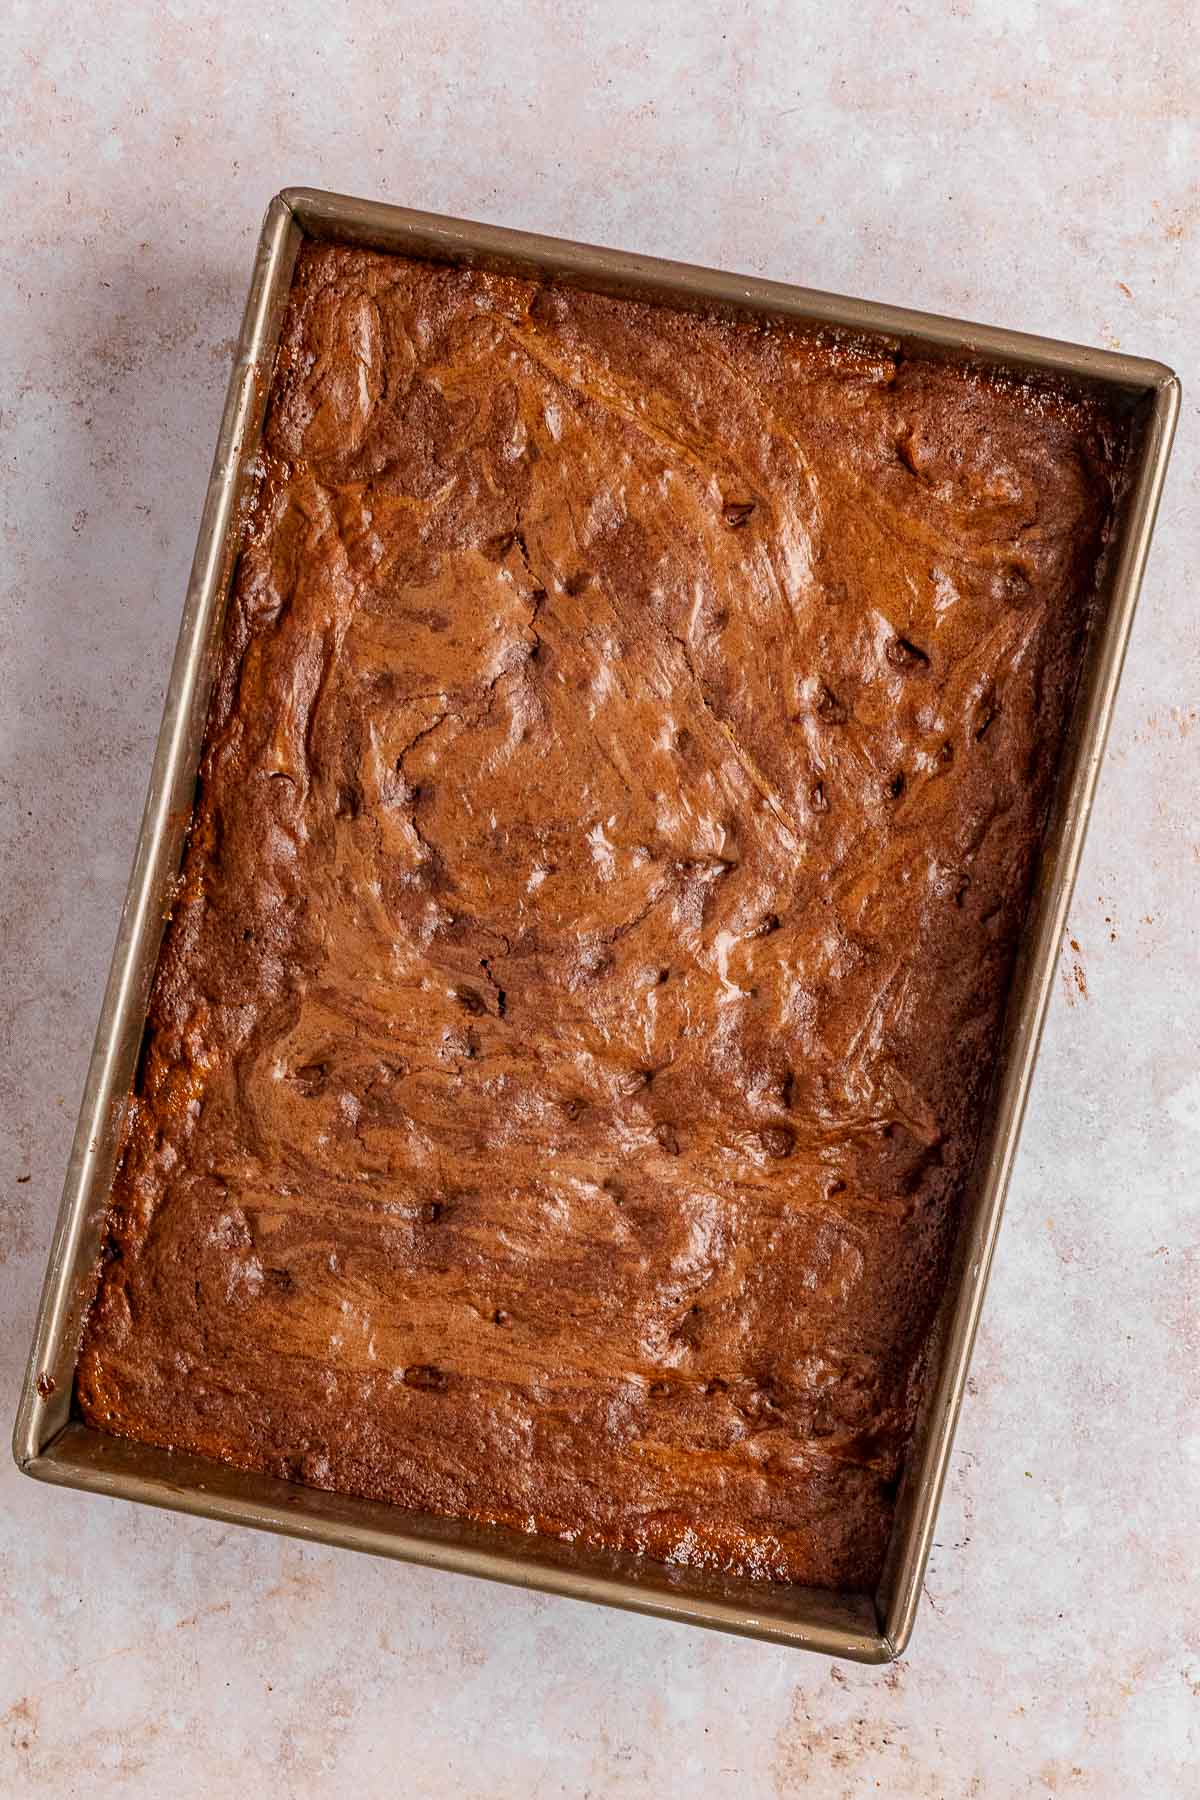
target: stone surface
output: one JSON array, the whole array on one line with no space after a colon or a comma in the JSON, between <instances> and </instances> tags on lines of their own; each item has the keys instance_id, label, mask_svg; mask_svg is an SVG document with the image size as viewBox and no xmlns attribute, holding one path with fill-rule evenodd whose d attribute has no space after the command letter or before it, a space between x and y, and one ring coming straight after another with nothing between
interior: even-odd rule
<instances>
[{"instance_id":1,"label":"stone surface","mask_svg":"<svg viewBox=\"0 0 1200 1800\"><path fill-rule=\"evenodd\" d=\"M301 180L1158 354L1184 376L1185 411L1076 901L1025 1136L918 1628L907 1660L879 1673L42 1488L0 1469L0 1792L25 1795L329 1793L509 1796L711 1794L948 1797L1190 1795L1200 1754L1200 1610L1194 1540L1200 1501L1200 1059L1197 1054L1200 640L1191 576L1200 558L1195 333L1200 291L1200 27L1171 0L845 7L537 0L518 9L454 0L397 6L130 7L101 0L86 8L18 3L0 26L0 155L7 208L0 402L4 550L0 597L0 1411L11 1418L130 854L254 235L269 193Z\"/></svg>"}]
</instances>

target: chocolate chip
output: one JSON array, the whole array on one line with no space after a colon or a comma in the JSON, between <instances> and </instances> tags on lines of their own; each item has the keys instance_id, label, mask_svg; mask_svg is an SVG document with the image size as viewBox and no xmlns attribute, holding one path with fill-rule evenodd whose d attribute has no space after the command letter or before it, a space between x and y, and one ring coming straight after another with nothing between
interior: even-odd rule
<instances>
[{"instance_id":1,"label":"chocolate chip","mask_svg":"<svg viewBox=\"0 0 1200 1800\"><path fill-rule=\"evenodd\" d=\"M480 958L480 966L484 971L496 994L498 1016L504 1018L506 1014L507 995L504 989L499 987L492 972L489 958Z\"/></svg>"},{"instance_id":2,"label":"chocolate chip","mask_svg":"<svg viewBox=\"0 0 1200 1800\"><path fill-rule=\"evenodd\" d=\"M436 1392L444 1391L449 1386L449 1378L445 1372L432 1365L413 1365L405 1369L403 1380L405 1385L416 1390Z\"/></svg>"},{"instance_id":3,"label":"chocolate chip","mask_svg":"<svg viewBox=\"0 0 1200 1800\"><path fill-rule=\"evenodd\" d=\"M478 992L468 987L461 987L454 991L454 1000L470 1015L478 1017L486 1013L487 1009L485 1002Z\"/></svg>"},{"instance_id":4,"label":"chocolate chip","mask_svg":"<svg viewBox=\"0 0 1200 1800\"><path fill-rule=\"evenodd\" d=\"M928 1179L944 1166L944 1149L942 1141L939 1137L933 1144L920 1146L900 1181L901 1192L909 1196L917 1194Z\"/></svg>"},{"instance_id":5,"label":"chocolate chip","mask_svg":"<svg viewBox=\"0 0 1200 1800\"><path fill-rule=\"evenodd\" d=\"M1005 572L1003 587L1005 598L1014 605L1021 605L1027 601L1032 591L1032 584L1028 575L1019 566L1013 565Z\"/></svg>"},{"instance_id":6,"label":"chocolate chip","mask_svg":"<svg viewBox=\"0 0 1200 1800\"><path fill-rule=\"evenodd\" d=\"M976 742L982 742L1000 712L1000 708L996 697L992 694L988 694L981 704L981 710L979 720L975 728L974 734Z\"/></svg>"},{"instance_id":7,"label":"chocolate chip","mask_svg":"<svg viewBox=\"0 0 1200 1800\"><path fill-rule=\"evenodd\" d=\"M548 286L538 289L530 301L528 308L528 316L540 324L555 324L567 315L567 303L565 296L556 287Z\"/></svg>"},{"instance_id":8,"label":"chocolate chip","mask_svg":"<svg viewBox=\"0 0 1200 1800\"><path fill-rule=\"evenodd\" d=\"M619 1093L624 1096L631 1096L648 1088L652 1083L655 1071L646 1068L630 1070L618 1077L616 1085Z\"/></svg>"},{"instance_id":9,"label":"chocolate chip","mask_svg":"<svg viewBox=\"0 0 1200 1800\"><path fill-rule=\"evenodd\" d=\"M920 479L921 471L916 459L913 437L911 430L906 430L895 442L894 446L898 460L913 475Z\"/></svg>"},{"instance_id":10,"label":"chocolate chip","mask_svg":"<svg viewBox=\"0 0 1200 1800\"><path fill-rule=\"evenodd\" d=\"M759 1142L764 1153L774 1159L782 1159L790 1156L794 1147L794 1135L787 1127L770 1127L759 1133Z\"/></svg>"},{"instance_id":11,"label":"chocolate chip","mask_svg":"<svg viewBox=\"0 0 1200 1800\"><path fill-rule=\"evenodd\" d=\"M747 941L762 938L772 934L780 929L781 921L776 913L768 913L752 928L745 935Z\"/></svg>"},{"instance_id":12,"label":"chocolate chip","mask_svg":"<svg viewBox=\"0 0 1200 1800\"><path fill-rule=\"evenodd\" d=\"M906 789L906 775L901 771L894 775L888 785L888 793L892 799L897 800L903 797Z\"/></svg>"},{"instance_id":13,"label":"chocolate chip","mask_svg":"<svg viewBox=\"0 0 1200 1800\"><path fill-rule=\"evenodd\" d=\"M822 685L815 706L816 715L824 722L831 724L840 724L845 722L848 715L845 707L828 686Z\"/></svg>"},{"instance_id":14,"label":"chocolate chip","mask_svg":"<svg viewBox=\"0 0 1200 1800\"><path fill-rule=\"evenodd\" d=\"M898 636L889 642L885 652L887 660L893 667L908 672L929 667L929 655L907 638Z\"/></svg>"}]
</instances>

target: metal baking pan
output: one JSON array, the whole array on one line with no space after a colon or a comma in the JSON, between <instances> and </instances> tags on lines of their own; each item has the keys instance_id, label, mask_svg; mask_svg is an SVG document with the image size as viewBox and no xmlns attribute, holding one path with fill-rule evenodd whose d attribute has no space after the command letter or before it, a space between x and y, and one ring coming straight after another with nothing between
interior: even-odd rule
<instances>
[{"instance_id":1,"label":"metal baking pan","mask_svg":"<svg viewBox=\"0 0 1200 1800\"><path fill-rule=\"evenodd\" d=\"M1178 412L1179 381L1158 362L798 288L305 189L287 189L271 203L264 222L205 503L141 830L77 1126L14 1438L18 1466L39 1479L716 1628L869 1663L885 1663L903 1652L912 1628L1033 1066ZM120 1439L84 1426L72 1412L74 1372L158 952L188 823L227 595L244 525L244 497L262 426L278 337L298 247L306 236L538 275L595 289L729 313L754 312L860 334L978 365L1045 373L1105 394L1130 416L1133 449L1006 1018L999 1071L967 1200L952 1276L935 1330L926 1398L908 1460L885 1574L875 1594L845 1595L746 1581L429 1516L303 1487Z\"/></svg>"}]
</instances>

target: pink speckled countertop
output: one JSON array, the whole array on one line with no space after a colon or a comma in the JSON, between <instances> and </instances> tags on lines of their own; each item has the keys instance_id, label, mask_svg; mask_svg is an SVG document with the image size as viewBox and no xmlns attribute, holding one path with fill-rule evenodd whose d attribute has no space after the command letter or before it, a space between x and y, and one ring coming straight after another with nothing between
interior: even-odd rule
<instances>
[{"instance_id":1,"label":"pink speckled countertop","mask_svg":"<svg viewBox=\"0 0 1200 1800\"><path fill-rule=\"evenodd\" d=\"M0 142L6 210L0 412L5 552L0 572L0 1412L11 1419L130 854L253 240L266 199L285 182L308 182L1115 345L1171 361L1185 380L1184 416L1072 920L918 1628L907 1660L880 1673L47 1489L0 1467L0 1795L377 1796L886 1795L891 1800L1193 1794L1200 1760L1200 1583L1200 1053L1200 620L1196 320L1200 313L1200 25L1186 0L826 5L704 0L385 4L330 6L58 5L18 3L0 28Z\"/></svg>"}]
</instances>

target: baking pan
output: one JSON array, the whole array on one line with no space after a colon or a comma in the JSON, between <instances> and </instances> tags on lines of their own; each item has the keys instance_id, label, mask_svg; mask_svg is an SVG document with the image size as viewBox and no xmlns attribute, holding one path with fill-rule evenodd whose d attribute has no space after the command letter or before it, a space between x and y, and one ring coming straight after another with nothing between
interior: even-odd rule
<instances>
[{"instance_id":1,"label":"baking pan","mask_svg":"<svg viewBox=\"0 0 1200 1800\"><path fill-rule=\"evenodd\" d=\"M868 1663L888 1662L904 1650L912 1628L1033 1066L1178 412L1180 384L1168 368L1153 361L788 286L305 189L287 189L271 203L264 222L205 504L136 854L78 1121L14 1438L18 1466L39 1479L721 1629ZM72 1412L74 1373L160 943L186 836L227 596L245 522L244 504L298 246L306 236L540 276L602 291L726 313L764 313L983 366L1044 373L1105 395L1130 417L1131 455L1010 997L998 1072L966 1201L951 1280L934 1330L925 1400L909 1455L884 1576L875 1594L846 1595L753 1582L430 1516L300 1486L117 1438L84 1426Z\"/></svg>"}]
</instances>

